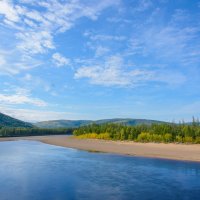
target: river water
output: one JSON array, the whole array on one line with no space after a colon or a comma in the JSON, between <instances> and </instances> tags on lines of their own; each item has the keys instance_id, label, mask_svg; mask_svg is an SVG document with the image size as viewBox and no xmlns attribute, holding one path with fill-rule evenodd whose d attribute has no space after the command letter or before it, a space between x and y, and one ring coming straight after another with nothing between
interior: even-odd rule
<instances>
[{"instance_id":1,"label":"river water","mask_svg":"<svg viewBox=\"0 0 200 200\"><path fill-rule=\"evenodd\" d=\"M0 142L0 200L61 200L82 199L105 200L109 199L148 200L154 199L161 200L179 200L193 200L200 199L200 163L167 160L163 159L155 159L138 157L124 156L102 153L94 153L67 148L59 147L32 141L10 141L6 142Z\"/></svg>"}]
</instances>

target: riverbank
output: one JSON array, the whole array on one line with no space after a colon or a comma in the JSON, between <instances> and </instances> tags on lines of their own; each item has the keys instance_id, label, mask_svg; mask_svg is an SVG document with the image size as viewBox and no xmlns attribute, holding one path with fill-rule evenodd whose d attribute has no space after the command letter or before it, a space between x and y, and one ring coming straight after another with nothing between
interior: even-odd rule
<instances>
[{"instance_id":1,"label":"riverbank","mask_svg":"<svg viewBox=\"0 0 200 200\"><path fill-rule=\"evenodd\" d=\"M117 154L137 156L157 158L161 158L177 160L196 161L200 162L200 145L198 144L186 145L188 144L174 144L172 143L168 144L158 143L160 144L154 143L139 143L124 141L117 141L89 139L78 139L72 136L57 135L55 136L40 136L18 137L0 138L0 141L24 140L33 140L38 141L49 144L54 145L65 147L74 148L82 150L98 152L116 153Z\"/></svg>"}]
</instances>

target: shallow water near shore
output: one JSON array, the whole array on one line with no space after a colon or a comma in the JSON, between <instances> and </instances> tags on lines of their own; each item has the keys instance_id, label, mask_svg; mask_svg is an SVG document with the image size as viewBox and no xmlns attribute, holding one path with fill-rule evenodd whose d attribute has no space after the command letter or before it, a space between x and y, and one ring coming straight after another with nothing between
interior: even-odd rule
<instances>
[{"instance_id":1,"label":"shallow water near shore","mask_svg":"<svg viewBox=\"0 0 200 200\"><path fill-rule=\"evenodd\" d=\"M114 154L89 152L73 149L55 146L32 141L9 141L0 143L0 200L13 200L17 199L24 200L52 200L83 199L132 199L136 200L165 199L193 199L191 200L199 199L200 193L200 163L147 158L115 155Z\"/></svg>"}]
</instances>

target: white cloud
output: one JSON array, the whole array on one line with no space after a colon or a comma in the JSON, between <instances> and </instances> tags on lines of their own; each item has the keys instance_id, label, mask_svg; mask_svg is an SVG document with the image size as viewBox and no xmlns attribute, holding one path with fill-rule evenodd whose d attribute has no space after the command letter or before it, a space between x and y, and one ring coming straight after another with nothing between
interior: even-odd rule
<instances>
[{"instance_id":1,"label":"white cloud","mask_svg":"<svg viewBox=\"0 0 200 200\"><path fill-rule=\"evenodd\" d=\"M19 21L19 17L15 10L14 6L12 5L11 1L5 0L1 0L0 3L0 14L4 15L6 19L13 22L17 22Z\"/></svg>"},{"instance_id":2,"label":"white cloud","mask_svg":"<svg viewBox=\"0 0 200 200\"><path fill-rule=\"evenodd\" d=\"M26 74L23 78L24 81L31 81L32 79L32 75L30 74Z\"/></svg>"},{"instance_id":3,"label":"white cloud","mask_svg":"<svg viewBox=\"0 0 200 200\"><path fill-rule=\"evenodd\" d=\"M8 75L9 74L16 74L18 73L18 69L12 66L9 66L5 57L5 55L0 55L0 74Z\"/></svg>"},{"instance_id":4,"label":"white cloud","mask_svg":"<svg viewBox=\"0 0 200 200\"><path fill-rule=\"evenodd\" d=\"M131 23L131 20L123 18L117 17L111 17L107 18L107 21L111 23L122 23L120 24L124 23L129 24Z\"/></svg>"},{"instance_id":5,"label":"white cloud","mask_svg":"<svg viewBox=\"0 0 200 200\"><path fill-rule=\"evenodd\" d=\"M87 78L91 84L107 86L130 87L135 87L146 84L148 82L159 82L164 83L170 86L173 85L174 87L180 85L186 81L185 76L181 73L174 71L151 69L152 70L143 69L142 66L138 67L131 65L130 66L126 63L122 57L118 55L119 56L111 56L106 58L104 62L99 62L95 60L83 61L79 61L76 63L81 63L83 66L77 69L74 78L76 79Z\"/></svg>"},{"instance_id":6,"label":"white cloud","mask_svg":"<svg viewBox=\"0 0 200 200\"><path fill-rule=\"evenodd\" d=\"M55 48L53 40L54 36L60 32L64 32L72 27L79 18L85 17L89 18L93 20L97 19L102 10L110 6L116 5L120 2L115 0L91 1L85 2L77 0L66 1L53 0L47 1L22 1L23 5L13 1L8 1L4 0L0 2L0 12L4 17L4 23L11 26L18 30L17 36L21 41L17 47L23 50L27 53L35 54L40 53L45 53L49 49ZM41 9L40 13L35 9ZM29 7L29 5L34 5L34 7Z\"/></svg>"},{"instance_id":7,"label":"white cloud","mask_svg":"<svg viewBox=\"0 0 200 200\"><path fill-rule=\"evenodd\" d=\"M55 53L52 55L53 61L56 65L56 66L61 67L62 66L66 66L70 64L70 59L67 58L58 53Z\"/></svg>"},{"instance_id":8,"label":"white cloud","mask_svg":"<svg viewBox=\"0 0 200 200\"><path fill-rule=\"evenodd\" d=\"M137 2L139 2L135 9L135 11L139 11L139 12L148 10L148 9L152 7L153 4L151 0L140 0Z\"/></svg>"},{"instance_id":9,"label":"white cloud","mask_svg":"<svg viewBox=\"0 0 200 200\"><path fill-rule=\"evenodd\" d=\"M33 68L37 67L42 64L41 63L41 62L36 60L31 57L27 56L19 55L19 51L18 53L13 53L13 51L6 51L8 52L2 51L0 49L0 75L15 75L19 73L20 71L24 71L29 70Z\"/></svg>"},{"instance_id":10,"label":"white cloud","mask_svg":"<svg viewBox=\"0 0 200 200\"><path fill-rule=\"evenodd\" d=\"M49 49L54 49L55 47L53 43L53 37L48 31L44 31L38 32L31 31L27 32L21 32L17 34L17 38L21 39L21 43L19 43L17 47L23 51L23 52L35 54L37 53L41 53L41 54L46 52L48 48Z\"/></svg>"},{"instance_id":11,"label":"white cloud","mask_svg":"<svg viewBox=\"0 0 200 200\"><path fill-rule=\"evenodd\" d=\"M45 102L41 100L36 98L32 98L28 96L24 95L20 95L18 94L14 95L10 95L0 94L0 103L11 104L29 104L37 106L46 106L46 103Z\"/></svg>"},{"instance_id":12,"label":"white cloud","mask_svg":"<svg viewBox=\"0 0 200 200\"><path fill-rule=\"evenodd\" d=\"M4 57L1 55L0 56L0 66L6 65L5 64L6 62Z\"/></svg>"},{"instance_id":13,"label":"white cloud","mask_svg":"<svg viewBox=\"0 0 200 200\"><path fill-rule=\"evenodd\" d=\"M101 46L97 46L95 52L95 56L98 57L102 56L108 53L110 50L109 48Z\"/></svg>"},{"instance_id":14,"label":"white cloud","mask_svg":"<svg viewBox=\"0 0 200 200\"><path fill-rule=\"evenodd\" d=\"M128 56L129 55L133 55L137 54L142 56L145 55L146 55L146 48L144 43L145 42L139 39L133 38L132 37L129 41L128 45L128 49L127 47L125 54Z\"/></svg>"},{"instance_id":15,"label":"white cloud","mask_svg":"<svg viewBox=\"0 0 200 200\"><path fill-rule=\"evenodd\" d=\"M162 15L162 9L156 10L156 8L151 17L149 17L147 21L144 21L144 25L140 26L136 23L137 29L132 35L129 41L128 48L126 51L127 55L134 55L136 54L140 56L154 56L157 60L168 63L172 62L176 62L179 66L181 62L181 64L188 65L195 64L200 62L200 56L199 52L200 46L199 42L197 42L199 38L199 24L195 21L194 16L189 15L185 10L175 10L173 14L171 15L168 23L163 25L162 24L158 26L156 22L161 22L158 20Z\"/></svg>"},{"instance_id":16,"label":"white cloud","mask_svg":"<svg viewBox=\"0 0 200 200\"><path fill-rule=\"evenodd\" d=\"M122 41L126 40L126 37L125 36L117 35L111 35L99 34L95 34L91 32L87 31L84 33L84 36L88 37L92 40L96 41L103 40L101 41L111 40L118 41Z\"/></svg>"},{"instance_id":17,"label":"white cloud","mask_svg":"<svg viewBox=\"0 0 200 200\"><path fill-rule=\"evenodd\" d=\"M49 52L49 50L56 49L56 45L54 39L59 33L64 32L68 30L73 27L78 19L86 17L92 20L96 20L103 10L108 7L118 5L119 0L86 1L76 0L63 1L59 0L53 0L45 1L47 0L36 1L22 0L18 1L6 0L0 0L0 25L3 26L3 30L5 30L5 34L7 34L7 30L12 30L12 34L10 35L10 39L13 43L9 43L9 49L13 49L12 53L11 58L15 57L19 60L3 59L0 64L1 73L9 75L17 74L18 73L25 69L30 69L32 65L30 61L25 63L31 65L28 67L24 65L25 61L21 62L21 55L30 55L34 60L34 55L38 58L37 54L45 54ZM57 66L69 64L69 60L56 53L55 57ZM14 64L18 63L19 65ZM11 48L11 44L13 44Z\"/></svg>"},{"instance_id":18,"label":"white cloud","mask_svg":"<svg viewBox=\"0 0 200 200\"><path fill-rule=\"evenodd\" d=\"M15 90L15 94L8 94L0 93L0 103L3 104L7 105L11 104L16 105L28 104L38 106L46 106L47 104L46 102L40 99L31 97L30 92L29 90L21 88L16 88Z\"/></svg>"},{"instance_id":19,"label":"white cloud","mask_svg":"<svg viewBox=\"0 0 200 200\"><path fill-rule=\"evenodd\" d=\"M42 89L46 92L49 92L47 93L52 94L56 92L52 90L54 89L53 88L51 83L45 80L45 79L38 76L34 76L28 73L26 75L21 78L20 79L21 82L27 87L33 90L38 88Z\"/></svg>"},{"instance_id":20,"label":"white cloud","mask_svg":"<svg viewBox=\"0 0 200 200\"><path fill-rule=\"evenodd\" d=\"M92 66L85 66L81 67L76 71L75 75L75 79L86 78L90 79L90 83L99 85L112 86L128 86L132 85L132 86L137 84L141 81L147 80L151 78L152 74L152 72L150 72L142 70L137 69L129 71L125 70L125 66L124 61L120 56L112 56L108 58L107 58L105 62L100 64L95 64Z\"/></svg>"}]
</instances>

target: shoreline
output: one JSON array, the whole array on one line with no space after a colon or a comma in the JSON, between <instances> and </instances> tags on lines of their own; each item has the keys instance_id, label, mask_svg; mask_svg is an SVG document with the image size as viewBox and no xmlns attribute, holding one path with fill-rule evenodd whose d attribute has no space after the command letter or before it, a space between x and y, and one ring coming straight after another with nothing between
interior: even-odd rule
<instances>
[{"instance_id":1,"label":"shoreline","mask_svg":"<svg viewBox=\"0 0 200 200\"><path fill-rule=\"evenodd\" d=\"M59 135L49 136L38 136L16 137L10 137L0 138L0 142L4 141L27 140L38 141L48 144L53 145L71 148L93 152L112 153L122 155L134 156L152 158L168 159L173 160L191 161L200 162L200 144L177 144L171 143L167 144L161 143L138 143L130 141L112 141L108 140L88 139L78 139L73 136Z\"/></svg>"}]
</instances>

